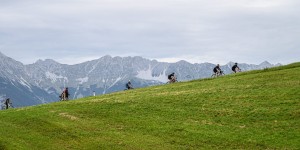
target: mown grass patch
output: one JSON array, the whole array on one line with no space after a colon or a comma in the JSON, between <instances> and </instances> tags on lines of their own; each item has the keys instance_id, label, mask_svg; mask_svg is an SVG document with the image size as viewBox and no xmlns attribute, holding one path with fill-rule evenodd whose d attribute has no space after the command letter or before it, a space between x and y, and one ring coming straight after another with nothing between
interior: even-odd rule
<instances>
[{"instance_id":1,"label":"mown grass patch","mask_svg":"<svg viewBox=\"0 0 300 150\"><path fill-rule=\"evenodd\" d=\"M83 99L9 110L0 112L0 149L122 149L298 149L300 145L300 131L299 127L300 121L300 105L299 101L300 85L300 62L286 66L256 71L239 73L219 78L198 80L125 91L94 97L88 97Z\"/></svg>"}]
</instances>

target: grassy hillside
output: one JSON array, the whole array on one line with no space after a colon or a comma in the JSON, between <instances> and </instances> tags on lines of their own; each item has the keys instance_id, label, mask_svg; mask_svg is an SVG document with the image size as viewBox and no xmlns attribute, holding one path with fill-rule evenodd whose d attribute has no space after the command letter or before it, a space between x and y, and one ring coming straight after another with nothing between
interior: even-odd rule
<instances>
[{"instance_id":1,"label":"grassy hillside","mask_svg":"<svg viewBox=\"0 0 300 150\"><path fill-rule=\"evenodd\" d=\"M0 149L34 149L38 150L45 149L145 149L300 149L300 62L286 66L258 71L246 72L213 79L208 79L185 82L120 92L106 95L65 102L58 102L45 105L0 111Z\"/></svg>"}]
</instances>

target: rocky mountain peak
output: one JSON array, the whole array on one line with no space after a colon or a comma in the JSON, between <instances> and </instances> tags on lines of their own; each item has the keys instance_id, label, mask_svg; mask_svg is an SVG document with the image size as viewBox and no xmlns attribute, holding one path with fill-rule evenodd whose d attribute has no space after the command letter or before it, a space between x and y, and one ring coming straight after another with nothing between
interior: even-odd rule
<instances>
[{"instance_id":1,"label":"rocky mountain peak","mask_svg":"<svg viewBox=\"0 0 300 150\"><path fill-rule=\"evenodd\" d=\"M45 66L49 66L55 64L55 65L59 65L61 64L52 59L44 59L46 60L39 59L39 60L34 63L36 64Z\"/></svg>"}]
</instances>

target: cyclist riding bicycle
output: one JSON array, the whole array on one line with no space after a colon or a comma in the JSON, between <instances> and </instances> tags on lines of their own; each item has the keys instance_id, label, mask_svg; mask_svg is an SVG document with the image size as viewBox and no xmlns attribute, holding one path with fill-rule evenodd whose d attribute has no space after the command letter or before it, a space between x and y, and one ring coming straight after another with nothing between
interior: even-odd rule
<instances>
[{"instance_id":1,"label":"cyclist riding bicycle","mask_svg":"<svg viewBox=\"0 0 300 150\"><path fill-rule=\"evenodd\" d=\"M216 75L217 73L220 74L221 72L220 65L218 63L216 67L214 67L213 71Z\"/></svg>"},{"instance_id":2,"label":"cyclist riding bicycle","mask_svg":"<svg viewBox=\"0 0 300 150\"><path fill-rule=\"evenodd\" d=\"M5 99L4 105L5 103L5 108L8 109L10 107L14 108L12 105L12 103L10 99L11 98L6 98L8 99Z\"/></svg>"},{"instance_id":3,"label":"cyclist riding bicycle","mask_svg":"<svg viewBox=\"0 0 300 150\"><path fill-rule=\"evenodd\" d=\"M173 83L176 82L176 79L174 71L173 74L172 72L169 76L168 74L169 83Z\"/></svg>"},{"instance_id":4,"label":"cyclist riding bicycle","mask_svg":"<svg viewBox=\"0 0 300 150\"><path fill-rule=\"evenodd\" d=\"M134 89L132 85L130 79L127 84L126 82L126 87L129 91L129 89Z\"/></svg>"},{"instance_id":5,"label":"cyclist riding bicycle","mask_svg":"<svg viewBox=\"0 0 300 150\"><path fill-rule=\"evenodd\" d=\"M211 77L217 77L223 75L225 75L223 71L220 69L220 65L218 63L216 67L215 66L213 70L214 74L213 73Z\"/></svg>"},{"instance_id":6,"label":"cyclist riding bicycle","mask_svg":"<svg viewBox=\"0 0 300 150\"><path fill-rule=\"evenodd\" d=\"M239 63L235 63L234 67L233 65L232 67L232 71L235 73L240 72L242 70L236 65Z\"/></svg>"}]
</instances>

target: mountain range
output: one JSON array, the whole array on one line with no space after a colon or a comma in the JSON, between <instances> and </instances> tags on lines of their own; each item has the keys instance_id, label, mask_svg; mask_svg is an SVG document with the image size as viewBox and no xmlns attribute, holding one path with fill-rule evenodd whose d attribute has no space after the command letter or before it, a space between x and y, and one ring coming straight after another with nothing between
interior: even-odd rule
<instances>
[{"instance_id":1,"label":"mountain range","mask_svg":"<svg viewBox=\"0 0 300 150\"><path fill-rule=\"evenodd\" d=\"M73 65L62 64L50 59L43 60L39 60L32 64L25 65L11 58L6 56L0 52L0 99L11 98L15 107L27 106L45 103L54 102L59 100L58 96L66 86L69 88L70 96L71 99L75 99L92 95L94 92L98 95L119 91L125 89L125 84L130 80L133 86L137 88L167 83L167 75L174 72L179 82L180 81L186 81L203 78L209 78L212 74L212 70L216 65L211 63L192 64L186 61L181 61L174 63L159 62L155 60L151 60L136 56L137 57L112 57L108 55L95 60L93 60ZM262 69L281 65L279 64L273 65L266 61L258 65L241 63L239 67L244 71ZM234 63L230 62L220 68L227 74L232 74L231 67Z\"/></svg>"}]
</instances>

